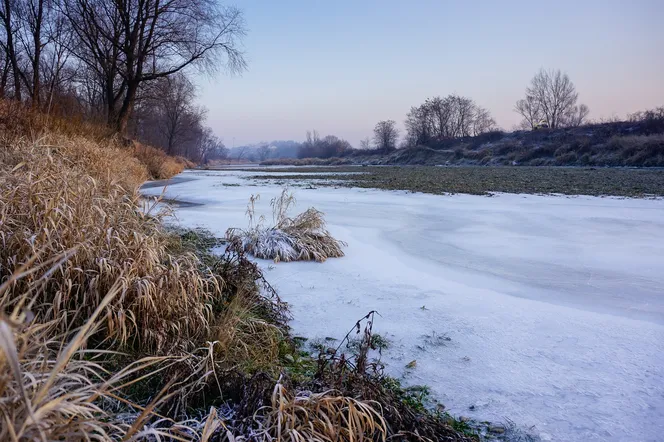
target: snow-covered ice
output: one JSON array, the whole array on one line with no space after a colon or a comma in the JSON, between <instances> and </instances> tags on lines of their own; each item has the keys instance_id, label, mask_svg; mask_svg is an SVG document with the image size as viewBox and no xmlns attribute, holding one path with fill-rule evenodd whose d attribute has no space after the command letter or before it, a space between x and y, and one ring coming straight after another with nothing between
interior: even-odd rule
<instances>
[{"instance_id":1,"label":"snow-covered ice","mask_svg":"<svg viewBox=\"0 0 664 442\"><path fill-rule=\"evenodd\" d=\"M664 200L518 195L501 194L490 197L463 195L441 196L392 191L341 188L295 189L298 212L312 206L325 212L331 234L347 243L346 257L319 263L278 263L260 260L268 279L291 306L295 334L310 337L343 337L354 322L372 309L381 313L373 329L392 342L383 355L389 371L409 384L426 384L452 413L490 421L510 420L544 439L562 441L664 441ZM243 179L257 172L207 171L181 174L194 179L168 187L166 197L204 205L182 206L175 211L180 224L205 227L222 236L228 227L246 227L245 206L251 193L262 195L257 208L270 219L269 202L282 188ZM450 337L450 341L426 339L433 334ZM154 186L144 192L158 195L163 189ZM416 369L404 368L412 360L417 360Z\"/></svg>"}]
</instances>

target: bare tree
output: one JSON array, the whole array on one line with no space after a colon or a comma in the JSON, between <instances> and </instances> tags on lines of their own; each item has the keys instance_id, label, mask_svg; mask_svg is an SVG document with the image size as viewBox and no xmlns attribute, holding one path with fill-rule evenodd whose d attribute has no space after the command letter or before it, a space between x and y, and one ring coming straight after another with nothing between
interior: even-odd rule
<instances>
[{"instance_id":1,"label":"bare tree","mask_svg":"<svg viewBox=\"0 0 664 442\"><path fill-rule=\"evenodd\" d=\"M398 141L399 133L394 120L384 120L377 123L374 129L374 143L377 148L385 152L389 152L396 149Z\"/></svg>"},{"instance_id":2,"label":"bare tree","mask_svg":"<svg viewBox=\"0 0 664 442\"><path fill-rule=\"evenodd\" d=\"M330 158L343 156L344 154L352 149L349 142L333 135L328 135L322 138L319 136L318 132L314 130L313 132L307 130L306 139L299 147L297 151L298 158Z\"/></svg>"},{"instance_id":3,"label":"bare tree","mask_svg":"<svg viewBox=\"0 0 664 442\"><path fill-rule=\"evenodd\" d=\"M580 104L582 105L572 107L564 116L563 125L567 127L577 127L582 125L586 121L589 114L589 108L584 104Z\"/></svg>"},{"instance_id":4,"label":"bare tree","mask_svg":"<svg viewBox=\"0 0 664 442\"><path fill-rule=\"evenodd\" d=\"M535 97L527 94L526 98L518 100L515 106L515 111L519 113L524 119L524 123L520 127L534 129L542 118L542 114L540 108L539 103Z\"/></svg>"},{"instance_id":5,"label":"bare tree","mask_svg":"<svg viewBox=\"0 0 664 442\"><path fill-rule=\"evenodd\" d=\"M266 160L269 155L270 151L269 145L266 143L264 143L259 146L258 145L257 152L259 161L262 162Z\"/></svg>"},{"instance_id":6,"label":"bare tree","mask_svg":"<svg viewBox=\"0 0 664 442\"><path fill-rule=\"evenodd\" d=\"M45 45L40 70L40 74L45 91L45 97L47 104L47 111L50 112L54 104L56 98L56 94L63 95L73 89L73 85L77 76L77 69L69 64L71 54L68 48L71 44L72 36L70 32L64 16L51 9L50 12L50 19L46 21L46 36L47 44Z\"/></svg>"},{"instance_id":7,"label":"bare tree","mask_svg":"<svg viewBox=\"0 0 664 442\"><path fill-rule=\"evenodd\" d=\"M172 76L159 79L159 86L156 90L157 94L153 98L158 105L161 112L161 123L166 139L166 152L173 155L175 145L190 134L204 118L204 111L195 107L193 103L195 96L195 90L194 86L181 72Z\"/></svg>"},{"instance_id":8,"label":"bare tree","mask_svg":"<svg viewBox=\"0 0 664 442\"><path fill-rule=\"evenodd\" d=\"M136 104L128 128L128 133L146 143L160 148L172 155L180 155L195 161L203 161L214 155L220 142L213 134L210 128L205 128L206 109L195 105L196 92L194 86L184 74L180 72L171 76L158 79L143 86L136 100Z\"/></svg>"},{"instance_id":9,"label":"bare tree","mask_svg":"<svg viewBox=\"0 0 664 442\"><path fill-rule=\"evenodd\" d=\"M367 150L371 149L371 139L368 137L361 140L360 141L360 149Z\"/></svg>"},{"instance_id":10,"label":"bare tree","mask_svg":"<svg viewBox=\"0 0 664 442\"><path fill-rule=\"evenodd\" d=\"M471 136L475 136L494 129L496 125L488 110L478 105L470 98L454 95L450 95L444 98L436 97L428 99L421 105L417 107L412 107L405 120L406 132L406 144L412 146L434 143L446 139Z\"/></svg>"},{"instance_id":11,"label":"bare tree","mask_svg":"<svg viewBox=\"0 0 664 442\"><path fill-rule=\"evenodd\" d=\"M120 133L125 133L129 117L133 109L139 88L144 83L172 75L192 66L212 72L223 66L231 72L241 71L247 66L239 46L239 41L245 34L243 15L239 9L219 5L215 0L129 0L118 1L94 0L68 0L63 3L63 12L67 17L77 38L73 46L75 55L91 69L97 73L103 85L108 124Z\"/></svg>"},{"instance_id":12,"label":"bare tree","mask_svg":"<svg viewBox=\"0 0 664 442\"><path fill-rule=\"evenodd\" d=\"M411 109L407 115L405 123L407 134L408 144L412 146L425 145L432 139L432 129L430 114L430 108L425 104L418 107L411 107Z\"/></svg>"},{"instance_id":13,"label":"bare tree","mask_svg":"<svg viewBox=\"0 0 664 442\"><path fill-rule=\"evenodd\" d=\"M22 47L22 53L26 55L28 60L28 65L20 71L21 78L30 96L32 108L38 108L40 104L41 92L41 59L44 48L48 42L44 39L47 28L47 23L51 17L53 9L51 0L17 0L17 11L21 22L17 34L17 38Z\"/></svg>"},{"instance_id":14,"label":"bare tree","mask_svg":"<svg viewBox=\"0 0 664 442\"><path fill-rule=\"evenodd\" d=\"M489 111L483 107L477 106L475 110L475 114L472 123L472 135L476 136L496 129L496 122L492 117Z\"/></svg>"},{"instance_id":15,"label":"bare tree","mask_svg":"<svg viewBox=\"0 0 664 442\"><path fill-rule=\"evenodd\" d=\"M305 143L307 143L313 146L314 145L318 144L320 142L320 138L319 133L315 130L311 131L307 131L306 134L306 139Z\"/></svg>"},{"instance_id":16,"label":"bare tree","mask_svg":"<svg viewBox=\"0 0 664 442\"><path fill-rule=\"evenodd\" d=\"M457 97L451 96L444 98L439 97L435 97L431 99L427 99L424 105L425 111L423 112L427 125L432 128L440 137L453 136L450 132L450 124L453 118L454 110L454 105L453 100Z\"/></svg>"},{"instance_id":17,"label":"bare tree","mask_svg":"<svg viewBox=\"0 0 664 442\"><path fill-rule=\"evenodd\" d=\"M0 77L0 97L5 97L8 78L9 73L10 69L10 61L6 54L4 50L0 55L2 58Z\"/></svg>"},{"instance_id":18,"label":"bare tree","mask_svg":"<svg viewBox=\"0 0 664 442\"><path fill-rule=\"evenodd\" d=\"M517 102L515 109L534 127L541 118L547 123L548 127L553 129L565 126L569 123L581 122L588 116L588 109L586 105L575 109L578 97L575 87L567 75L559 70L547 70L541 69L533 78L530 85L526 90L526 98Z\"/></svg>"},{"instance_id":19,"label":"bare tree","mask_svg":"<svg viewBox=\"0 0 664 442\"><path fill-rule=\"evenodd\" d=\"M68 0L59 4L60 9L66 20L73 36L69 48L82 65L81 81L85 90L86 100L93 107L98 100L105 108L107 122L109 126L116 124L118 115L117 111L118 103L126 92L126 82L120 75L122 60L121 51L124 46L122 36L120 9L115 7L114 2L104 2L100 0Z\"/></svg>"},{"instance_id":20,"label":"bare tree","mask_svg":"<svg viewBox=\"0 0 664 442\"><path fill-rule=\"evenodd\" d=\"M201 163L206 164L209 160L218 159L225 159L228 155L228 149L226 149L221 139L214 135L210 128L206 128L203 132L199 140L198 145L199 157L196 159Z\"/></svg>"},{"instance_id":21,"label":"bare tree","mask_svg":"<svg viewBox=\"0 0 664 442\"><path fill-rule=\"evenodd\" d=\"M247 152L249 146L245 145L244 145L237 148L236 158L238 165L242 159L246 156Z\"/></svg>"},{"instance_id":22,"label":"bare tree","mask_svg":"<svg viewBox=\"0 0 664 442\"><path fill-rule=\"evenodd\" d=\"M15 16L17 12L17 0L1 0L0 5L0 20L2 23L4 34L4 40L0 40L6 59L11 67L13 78L14 94L13 96L15 100L21 101L21 76L19 56L14 38L18 32L19 26Z\"/></svg>"},{"instance_id":23,"label":"bare tree","mask_svg":"<svg viewBox=\"0 0 664 442\"><path fill-rule=\"evenodd\" d=\"M657 108L639 112L628 115L629 122L630 121L639 123L646 134L655 134L664 132L664 105Z\"/></svg>"}]
</instances>

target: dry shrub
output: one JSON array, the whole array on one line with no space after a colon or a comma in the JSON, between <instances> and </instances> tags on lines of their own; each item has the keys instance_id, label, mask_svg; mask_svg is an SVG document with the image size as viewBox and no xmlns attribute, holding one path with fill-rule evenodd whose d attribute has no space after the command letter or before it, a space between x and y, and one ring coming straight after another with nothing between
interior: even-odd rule
<instances>
[{"instance_id":1,"label":"dry shrub","mask_svg":"<svg viewBox=\"0 0 664 442\"><path fill-rule=\"evenodd\" d=\"M176 156L175 158L177 162L178 162L183 165L184 169L189 169L193 168L197 166L194 162L182 156Z\"/></svg>"},{"instance_id":2,"label":"dry shrub","mask_svg":"<svg viewBox=\"0 0 664 442\"><path fill-rule=\"evenodd\" d=\"M108 169L107 173L130 175L136 172L132 169L140 162L147 168L148 176L144 173L135 176L143 178L166 179L176 175L186 168L196 167L194 163L182 157L171 157L162 150L120 137L105 125L85 120L82 115L72 115L65 117L46 114L32 110L20 103L10 100L0 100L0 143L10 145L20 140L28 142L50 143L49 139L53 139L53 143L61 148L65 146L74 146L69 150L68 155L76 154L79 150L87 154L99 156L106 161L88 162L90 166ZM106 155L99 150L109 149L115 152L124 151L126 154ZM128 159L133 155L139 161ZM123 168L131 169L124 172Z\"/></svg>"},{"instance_id":3,"label":"dry shrub","mask_svg":"<svg viewBox=\"0 0 664 442\"><path fill-rule=\"evenodd\" d=\"M316 382L338 391L341 396L350 396L370 404L380 404L382 420L387 423L387 435L389 440L428 442L438 441L469 442L477 439L458 432L452 426L453 419L448 415L426 409L421 397L414 396L400 386L399 380L383 375L383 365L379 359L370 358L370 351L382 352L372 332L376 311L371 311L357 322L332 352L327 351L319 354L317 372L315 376ZM356 350L349 355L343 352L344 348Z\"/></svg>"},{"instance_id":4,"label":"dry shrub","mask_svg":"<svg viewBox=\"0 0 664 442\"><path fill-rule=\"evenodd\" d=\"M154 147L135 142L133 144L133 153L141 162L145 164L152 179L167 179L182 172L186 166L185 163L173 157L169 156L161 150Z\"/></svg>"},{"instance_id":5,"label":"dry shrub","mask_svg":"<svg viewBox=\"0 0 664 442\"><path fill-rule=\"evenodd\" d=\"M474 160L480 160L486 157L491 157L492 155L491 149L487 148L483 148L485 149L478 150L464 149L461 154L463 158Z\"/></svg>"},{"instance_id":6,"label":"dry shrub","mask_svg":"<svg viewBox=\"0 0 664 442\"><path fill-rule=\"evenodd\" d=\"M322 262L331 257L344 257L342 247L346 244L333 238L325 228L324 214L314 208L310 208L293 218L288 217L288 211L295 203L295 197L284 188L280 196L271 200L271 204L273 211L274 226L267 228L262 225L264 220L262 216L254 226L254 207L260 196L251 196L247 211L251 223L247 230L232 228L227 231L226 236L229 241L239 241L245 251L261 259L272 259L276 262L283 261L312 260Z\"/></svg>"},{"instance_id":7,"label":"dry shrub","mask_svg":"<svg viewBox=\"0 0 664 442\"><path fill-rule=\"evenodd\" d=\"M40 321L47 322L59 318L58 328L62 331L81 325L99 305L102 296L118 279L122 285L122 294L105 309L107 336L120 344L151 352L189 351L206 338L212 305L220 290L220 280L210 274L200 273L198 259L191 254L171 255L167 249L169 240L161 225L159 216L152 216L141 209L138 194L135 189L127 189L89 163L96 163L99 159L70 160L78 152L73 147L68 150L21 143L6 148L0 166L0 278L5 278L23 264L30 256L39 253L38 264L66 252L71 256L54 275L32 274L7 290L0 300L3 306L12 307L19 301L17 296L42 277L44 289L31 300L31 306ZM91 169L100 174L93 178L86 170ZM102 157L109 151L101 150L97 153Z\"/></svg>"}]
</instances>

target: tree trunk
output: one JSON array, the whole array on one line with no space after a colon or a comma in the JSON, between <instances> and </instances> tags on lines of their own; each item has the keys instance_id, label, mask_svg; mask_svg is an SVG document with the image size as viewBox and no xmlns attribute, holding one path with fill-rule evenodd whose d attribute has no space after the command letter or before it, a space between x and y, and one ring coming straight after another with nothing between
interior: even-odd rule
<instances>
[{"instance_id":1,"label":"tree trunk","mask_svg":"<svg viewBox=\"0 0 664 442\"><path fill-rule=\"evenodd\" d=\"M41 29L43 17L43 0L39 0L36 21L33 35L34 47L34 57L32 61L33 76L32 81L32 108L35 109L39 107L40 103L40 60L42 47L41 38Z\"/></svg>"},{"instance_id":2,"label":"tree trunk","mask_svg":"<svg viewBox=\"0 0 664 442\"><path fill-rule=\"evenodd\" d=\"M167 148L167 152L170 156L172 153L172 152L174 141L174 137L172 133L168 135Z\"/></svg>"},{"instance_id":3,"label":"tree trunk","mask_svg":"<svg viewBox=\"0 0 664 442\"><path fill-rule=\"evenodd\" d=\"M2 74L0 80L0 97L4 98L5 96L7 82L9 71L9 61L7 57L5 60L5 64L3 67Z\"/></svg>"},{"instance_id":4,"label":"tree trunk","mask_svg":"<svg viewBox=\"0 0 664 442\"><path fill-rule=\"evenodd\" d=\"M109 75L105 80L105 98L107 110L107 126L111 128L115 127L117 120L117 113L116 102L117 102L114 89L113 77Z\"/></svg>"},{"instance_id":5,"label":"tree trunk","mask_svg":"<svg viewBox=\"0 0 664 442\"><path fill-rule=\"evenodd\" d=\"M14 99L20 102L22 100L21 91L21 79L20 72L16 58L16 55L13 49L10 57L11 57L13 67L14 87Z\"/></svg>"},{"instance_id":6,"label":"tree trunk","mask_svg":"<svg viewBox=\"0 0 664 442\"><path fill-rule=\"evenodd\" d=\"M14 45L13 35L11 23L11 19L12 5L10 4L10 0L4 0L4 5L5 13L3 19L6 35L6 55L10 62L12 67L12 72L14 79L14 99L21 102L21 80L20 71Z\"/></svg>"},{"instance_id":7,"label":"tree trunk","mask_svg":"<svg viewBox=\"0 0 664 442\"><path fill-rule=\"evenodd\" d=\"M35 109L39 108L40 102L40 77L39 64L41 49L38 45L35 49L35 58L33 64L32 92L31 103L32 108ZM39 42L36 39L35 43Z\"/></svg>"},{"instance_id":8,"label":"tree trunk","mask_svg":"<svg viewBox=\"0 0 664 442\"><path fill-rule=\"evenodd\" d=\"M116 109L115 103L112 100L107 102L107 123L108 127L114 127L117 123L117 119L118 115Z\"/></svg>"},{"instance_id":9,"label":"tree trunk","mask_svg":"<svg viewBox=\"0 0 664 442\"><path fill-rule=\"evenodd\" d=\"M118 113L115 124L115 128L118 133L122 135L126 134L128 122L132 112L138 88L138 82L134 80L135 81L128 82L126 94L121 107Z\"/></svg>"}]
</instances>

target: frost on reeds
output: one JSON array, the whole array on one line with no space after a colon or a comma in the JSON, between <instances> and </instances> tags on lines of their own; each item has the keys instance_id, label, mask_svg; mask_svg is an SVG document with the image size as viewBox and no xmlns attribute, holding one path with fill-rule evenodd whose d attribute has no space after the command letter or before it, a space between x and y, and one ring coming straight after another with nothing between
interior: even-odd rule
<instances>
[{"instance_id":1,"label":"frost on reeds","mask_svg":"<svg viewBox=\"0 0 664 442\"><path fill-rule=\"evenodd\" d=\"M44 440L90 440L109 441L122 439L149 440L157 433L167 438L183 431L184 427L181 423L159 421L152 410L165 398L156 394L156 399L145 408L124 399L123 389L141 380L155 374L178 357L151 357L139 359L112 373L106 369L104 359L115 352L84 348L103 323L98 319L106 307L120 294L122 284L116 283L100 301L93 313L80 328L63 333L58 332L59 319L39 323L30 310L32 290L28 290L19 296L19 301L8 313L0 313L0 423L0 441ZM0 286L0 296L4 300L9 288L20 280L42 269L35 262L36 255ZM117 412L118 405L134 413L122 414ZM61 259L48 270L56 272L62 263ZM195 430L187 429L188 434L195 434Z\"/></svg>"},{"instance_id":2,"label":"frost on reeds","mask_svg":"<svg viewBox=\"0 0 664 442\"><path fill-rule=\"evenodd\" d=\"M322 262L331 257L341 257L345 255L341 247L347 245L342 241L333 238L325 228L323 213L312 207L294 218L288 217L288 211L296 202L294 195L284 188L279 197L273 198L270 203L272 208L274 225L270 227L264 226L265 219L261 216L256 221L255 210L255 204L259 199L259 195L251 196L246 212L249 219L249 229L230 228L225 235L230 242L239 241L244 250L257 258L274 260L275 262L284 261L312 260Z\"/></svg>"},{"instance_id":3,"label":"frost on reeds","mask_svg":"<svg viewBox=\"0 0 664 442\"><path fill-rule=\"evenodd\" d=\"M280 380L274 387L270 405L259 410L254 418L263 430L263 441L279 440L299 442L314 441L385 441L388 434L387 424L382 416L381 407L377 402L357 400L333 390L321 393L301 392L294 394L287 389Z\"/></svg>"}]
</instances>

